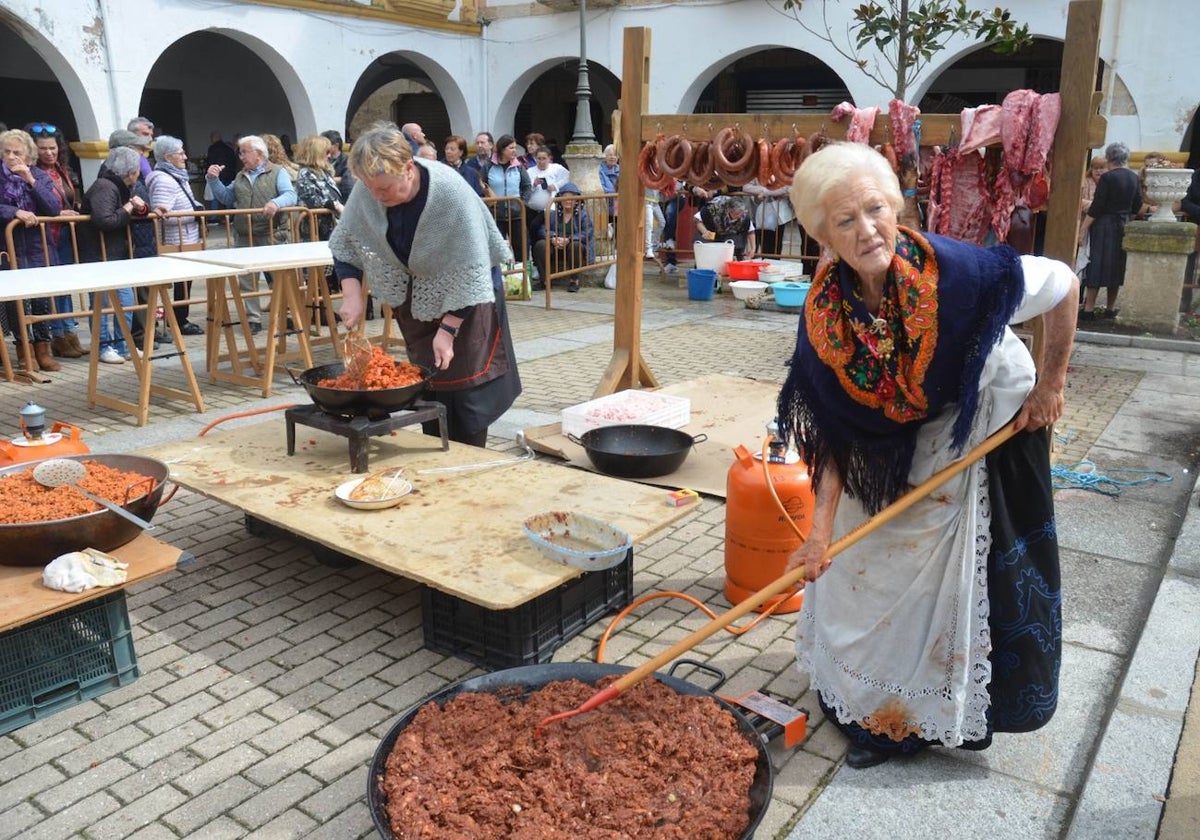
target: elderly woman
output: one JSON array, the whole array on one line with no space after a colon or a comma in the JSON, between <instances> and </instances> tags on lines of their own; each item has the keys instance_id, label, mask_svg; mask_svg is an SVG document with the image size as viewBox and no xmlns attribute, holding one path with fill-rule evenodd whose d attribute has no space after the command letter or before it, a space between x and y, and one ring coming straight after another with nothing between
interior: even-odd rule
<instances>
[{"instance_id":1,"label":"elderly woman","mask_svg":"<svg viewBox=\"0 0 1200 840\"><path fill-rule=\"evenodd\" d=\"M46 241L37 225L37 216L58 216L63 207L49 176L37 165L37 146L29 133L17 128L0 133L0 231L16 219L22 225L14 230L14 247L17 268L47 266ZM62 366L52 358L51 334L46 321L30 324L34 360L23 354L24 345L17 341L18 362L24 370L32 371L35 361L39 369L50 372L59 371ZM51 313L50 299L43 297L24 301L25 314L46 315ZM3 308L6 328L16 335L18 320L15 304L7 303Z\"/></svg>"},{"instance_id":2,"label":"elderly woman","mask_svg":"<svg viewBox=\"0 0 1200 840\"><path fill-rule=\"evenodd\" d=\"M359 182L330 241L344 297L340 314L348 329L361 323L365 304L361 281L364 272L370 277L373 293L392 307L412 362L433 370L432 396L447 407L449 437L457 442L484 447L489 425L511 406L521 390L505 309L500 264L513 257L489 212L463 179L445 165L413 158L409 144L397 126L381 122L358 138L350 154L350 169ZM437 434L436 424L426 424L426 433Z\"/></svg>"},{"instance_id":3,"label":"elderly woman","mask_svg":"<svg viewBox=\"0 0 1200 840\"><path fill-rule=\"evenodd\" d=\"M895 174L882 156L862 144L836 143L810 156L797 171L791 196L799 221L834 257L815 275L779 407L782 434L794 441L813 473L816 501L809 538L789 561L789 568L803 567L808 584L797 631L798 666L809 673L824 711L851 740L847 764L863 768L932 744L979 750L989 745L993 731L1028 731L1043 725L1055 711L1061 639L1059 576L1048 458L1048 427L1062 414L1067 363L1073 338L1078 281L1066 265L1045 258L1019 255L1007 246L985 249L897 226L903 199ZM832 560L825 556L834 536L848 532L1015 418L1018 435L942 487ZM1008 325L1044 313L1048 340L1040 372Z\"/></svg>"},{"instance_id":4,"label":"elderly woman","mask_svg":"<svg viewBox=\"0 0 1200 840\"><path fill-rule=\"evenodd\" d=\"M1142 209L1143 200L1139 176L1128 168L1129 149L1125 144L1117 142L1106 146L1105 155L1109 169L1100 176L1091 202L1079 230L1079 242L1089 241L1089 260L1084 282L1084 303L1078 319L1090 322L1100 316L1112 318L1116 315L1116 300L1124 279L1126 258L1122 243L1125 224ZM1100 287L1106 288L1106 309L1098 314L1094 307Z\"/></svg>"},{"instance_id":5,"label":"elderly woman","mask_svg":"<svg viewBox=\"0 0 1200 840\"><path fill-rule=\"evenodd\" d=\"M150 205L159 215L189 213L205 209L193 194L187 169L187 156L182 139L162 134L155 140L154 151L156 165L146 181ZM199 222L194 215L176 216L162 220L162 251L198 250L202 247ZM191 280L174 283L173 297L178 303L172 308L183 335L201 335L204 331L199 325L189 320L190 307L187 302L191 295Z\"/></svg>"},{"instance_id":6,"label":"elderly woman","mask_svg":"<svg viewBox=\"0 0 1200 840\"><path fill-rule=\"evenodd\" d=\"M99 175L86 191L83 201L83 212L91 217L91 224L81 228L80 253L81 262L94 262L127 259L131 257L130 224L133 219L147 217L150 209L142 198L132 194L132 186L139 181L142 156L129 146L119 146L110 150ZM127 342L113 315L102 317L98 342L100 363L120 364L131 355ZM132 288L118 289L118 297L123 308L135 305L136 297ZM125 311L126 324L132 331L134 324L132 313ZM94 308L104 303L92 293L90 305Z\"/></svg>"}]
</instances>

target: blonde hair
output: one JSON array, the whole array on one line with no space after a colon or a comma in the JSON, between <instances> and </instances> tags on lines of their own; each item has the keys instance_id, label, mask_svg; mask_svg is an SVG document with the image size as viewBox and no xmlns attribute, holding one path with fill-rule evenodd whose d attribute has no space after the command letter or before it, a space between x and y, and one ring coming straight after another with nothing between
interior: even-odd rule
<instances>
[{"instance_id":1,"label":"blonde hair","mask_svg":"<svg viewBox=\"0 0 1200 840\"><path fill-rule=\"evenodd\" d=\"M331 147L330 141L325 137L318 135L313 135L301 139L295 147L295 163L299 166L333 175L334 170L327 158L328 151Z\"/></svg>"},{"instance_id":2,"label":"blonde hair","mask_svg":"<svg viewBox=\"0 0 1200 840\"><path fill-rule=\"evenodd\" d=\"M267 160L285 169L291 178L295 178L298 171L297 167L288 157L278 136L271 134L260 135L267 148Z\"/></svg>"},{"instance_id":3,"label":"blonde hair","mask_svg":"<svg viewBox=\"0 0 1200 840\"><path fill-rule=\"evenodd\" d=\"M903 207L903 197L896 174L883 156L868 146L858 143L836 142L827 145L808 157L796 171L789 196L799 222L808 234L814 236L820 241L825 240L822 229L825 222L825 199L831 192L843 187L852 179L863 176L872 178L887 198L894 211L898 213Z\"/></svg>"},{"instance_id":4,"label":"blonde hair","mask_svg":"<svg viewBox=\"0 0 1200 840\"><path fill-rule=\"evenodd\" d=\"M14 141L20 142L24 148L24 162L28 165L32 165L37 159L38 152L36 144L31 135L23 130L19 129L10 129L0 133L0 147Z\"/></svg>"},{"instance_id":5,"label":"blonde hair","mask_svg":"<svg viewBox=\"0 0 1200 840\"><path fill-rule=\"evenodd\" d=\"M360 180L386 174L391 175L401 175L412 159L412 150L407 138L393 122L377 122L356 139L349 154L349 166L353 175Z\"/></svg>"}]
</instances>

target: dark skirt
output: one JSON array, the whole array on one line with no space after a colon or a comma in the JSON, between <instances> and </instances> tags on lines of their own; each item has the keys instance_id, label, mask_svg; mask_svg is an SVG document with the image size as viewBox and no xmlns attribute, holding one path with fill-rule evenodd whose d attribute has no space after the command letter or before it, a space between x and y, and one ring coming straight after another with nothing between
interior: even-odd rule
<instances>
[{"instance_id":1,"label":"dark skirt","mask_svg":"<svg viewBox=\"0 0 1200 840\"><path fill-rule=\"evenodd\" d=\"M992 545L988 565L989 624L992 642L988 718L989 731L985 739L961 744L962 749L981 750L990 745L992 732L1024 732L1036 730L1048 722L1056 710L1061 656L1061 586L1049 460L1049 440L1045 432L1022 432L987 456L990 501ZM819 697L825 716L836 724L854 744L878 751L911 754L935 743L913 734L899 742L869 732L856 723L842 724Z\"/></svg>"},{"instance_id":2,"label":"dark skirt","mask_svg":"<svg viewBox=\"0 0 1200 840\"><path fill-rule=\"evenodd\" d=\"M1089 230L1089 260L1083 279L1084 286L1096 288L1105 287L1118 287L1123 285L1126 263L1126 255L1122 244L1124 228L1128 217L1120 214L1106 214L1096 218Z\"/></svg>"},{"instance_id":3,"label":"dark skirt","mask_svg":"<svg viewBox=\"0 0 1200 840\"><path fill-rule=\"evenodd\" d=\"M460 441L475 437L487 430L488 426L509 409L522 390L506 309L503 281L499 267L493 267L492 277L495 294L495 313L502 350L495 357L502 357L506 366L505 372L478 385L444 390L435 388L426 397L446 405L450 439ZM420 363L424 359L414 359Z\"/></svg>"}]
</instances>

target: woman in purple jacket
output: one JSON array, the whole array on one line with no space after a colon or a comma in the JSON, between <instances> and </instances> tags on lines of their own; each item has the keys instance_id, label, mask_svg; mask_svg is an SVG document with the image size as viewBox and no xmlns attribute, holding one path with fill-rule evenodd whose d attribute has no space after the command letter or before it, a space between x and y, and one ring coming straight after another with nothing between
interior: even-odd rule
<instances>
[{"instance_id":1,"label":"woman in purple jacket","mask_svg":"<svg viewBox=\"0 0 1200 840\"><path fill-rule=\"evenodd\" d=\"M57 217L63 208L49 176L37 166L37 147L32 137L24 130L13 129L0 133L0 228L6 228L15 218L24 225L15 229L13 238L16 264L17 268L38 267L48 265L45 244L37 220L38 216ZM17 340L17 350L20 367L32 372L34 361L42 371L59 371L61 366L53 357L51 349L51 335L46 321L30 324L30 337L33 343L33 360L22 354L23 344ZM50 298L42 297L23 301L26 314L46 315L51 313ZM15 303L7 302L0 313L6 331L16 335L18 320Z\"/></svg>"}]
</instances>

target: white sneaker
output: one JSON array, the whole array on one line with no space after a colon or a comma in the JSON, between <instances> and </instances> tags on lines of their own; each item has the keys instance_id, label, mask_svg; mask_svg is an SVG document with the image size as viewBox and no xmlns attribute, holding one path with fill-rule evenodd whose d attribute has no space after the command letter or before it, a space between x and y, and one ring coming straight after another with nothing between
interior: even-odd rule
<instances>
[{"instance_id":1,"label":"white sneaker","mask_svg":"<svg viewBox=\"0 0 1200 840\"><path fill-rule=\"evenodd\" d=\"M107 346L100 351L99 358L99 362L107 364L123 364L125 360L112 346Z\"/></svg>"},{"instance_id":2,"label":"white sneaker","mask_svg":"<svg viewBox=\"0 0 1200 840\"><path fill-rule=\"evenodd\" d=\"M670 275L674 275L678 273L678 268L676 264L672 264L668 263L665 267L666 274Z\"/></svg>"},{"instance_id":3,"label":"white sneaker","mask_svg":"<svg viewBox=\"0 0 1200 840\"><path fill-rule=\"evenodd\" d=\"M674 250L675 246L675 242L674 239L668 239L663 241L662 246L661 246L663 250Z\"/></svg>"},{"instance_id":4,"label":"white sneaker","mask_svg":"<svg viewBox=\"0 0 1200 840\"><path fill-rule=\"evenodd\" d=\"M655 250L652 248L647 248L645 252L645 259L652 260L657 259Z\"/></svg>"}]
</instances>

